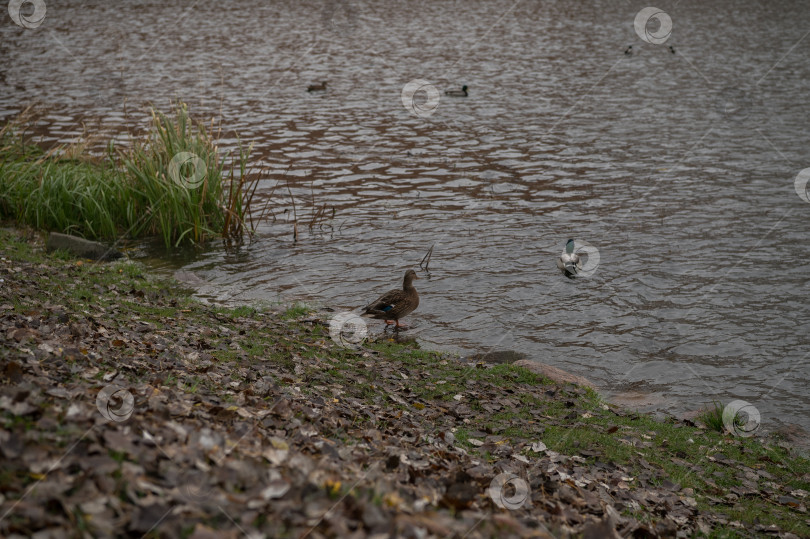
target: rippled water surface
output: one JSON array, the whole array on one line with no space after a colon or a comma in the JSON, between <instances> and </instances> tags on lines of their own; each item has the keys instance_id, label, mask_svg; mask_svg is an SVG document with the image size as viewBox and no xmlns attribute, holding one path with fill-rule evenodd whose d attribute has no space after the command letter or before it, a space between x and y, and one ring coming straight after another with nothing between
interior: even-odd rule
<instances>
[{"instance_id":1,"label":"rippled water surface","mask_svg":"<svg viewBox=\"0 0 810 539\"><path fill-rule=\"evenodd\" d=\"M217 299L303 301L345 309L357 308L393 286L434 247L429 272L415 282L423 298L410 331L426 344L463 353L510 349L587 377L610 392L642 391L656 395L662 408L681 413L713 400L745 399L761 410L764 428L791 421L810 428L810 278L808 272L810 206L795 194L794 177L810 164L810 7L804 2L662 2L658 6L672 18L673 34L663 45L644 43L633 30L634 16L648 4L621 1L299 2L226 3L204 0L176 5L163 2L47 2L47 16L40 28L22 29L4 14L0 27L0 116L8 118L35 101L46 109L34 133L44 145L70 141L85 133L125 143L129 132L146 124L148 102L167 110L172 99L186 100L193 114L222 126L221 147L253 143L252 161L264 169L259 195L269 203L276 219L262 225L253 243L230 253L216 245L206 252L165 257L157 265L171 272L181 267L207 281L200 293ZM440 89L469 85L469 98L442 97L431 117L414 116L402 103L401 90L412 79L425 79ZM602 260L592 277L568 281L554 264L569 236L597 246ZM328 80L327 93L307 94L307 84ZM298 240L293 242L293 215L298 215Z\"/></svg>"}]
</instances>

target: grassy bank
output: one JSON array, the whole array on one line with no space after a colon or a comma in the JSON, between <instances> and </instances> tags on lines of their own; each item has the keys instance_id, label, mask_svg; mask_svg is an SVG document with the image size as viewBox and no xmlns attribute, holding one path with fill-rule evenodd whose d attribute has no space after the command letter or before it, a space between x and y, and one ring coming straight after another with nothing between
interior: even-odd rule
<instances>
[{"instance_id":1,"label":"grassy bank","mask_svg":"<svg viewBox=\"0 0 810 539\"><path fill-rule=\"evenodd\" d=\"M211 529L262 533L269 537L342 537L378 533L438 537L552 537L583 536L686 537L810 536L807 494L810 489L810 461L769 440L732 437L674 420L665 421L606 405L593 391L557 385L517 366L468 363L405 343L379 338L356 348L339 347L329 337L325 313L245 307L226 309L204 305L133 263L94 264L43 253L38 238L0 232L0 307L0 451L5 459L0 478L0 535L27 534L49 528L104 535L188 536ZM98 396L111 383L132 395L131 416L119 422L101 416ZM528 488L526 499L505 508L498 505L491 486L500 473L515 474ZM516 492L500 489L501 496L514 500Z\"/></svg>"},{"instance_id":2,"label":"grassy bank","mask_svg":"<svg viewBox=\"0 0 810 539\"><path fill-rule=\"evenodd\" d=\"M59 147L47 152L24 140L26 118L7 124L0 132L0 216L11 218L39 229L69 233L93 239L113 240L157 236L168 246L184 243L201 243L213 237L239 238L250 230L244 225L248 216L253 184L247 181L247 151L240 151L236 157L219 155L215 141L203 124L192 122L185 104L178 104L172 116L153 111L151 128L129 148L115 148L110 142L106 159L93 158L73 148Z\"/></svg>"}]
</instances>

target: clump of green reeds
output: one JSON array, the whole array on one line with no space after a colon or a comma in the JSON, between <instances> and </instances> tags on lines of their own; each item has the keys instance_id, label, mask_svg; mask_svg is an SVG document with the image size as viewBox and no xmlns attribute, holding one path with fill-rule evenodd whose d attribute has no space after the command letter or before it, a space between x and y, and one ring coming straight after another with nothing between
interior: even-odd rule
<instances>
[{"instance_id":1,"label":"clump of green reeds","mask_svg":"<svg viewBox=\"0 0 810 539\"><path fill-rule=\"evenodd\" d=\"M99 164L75 160L57 159L35 146L24 144L21 139L5 132L0 140L0 214L42 229L75 233L94 238L115 237L122 217L119 201L122 180L118 171L108 163Z\"/></svg>"},{"instance_id":2,"label":"clump of green reeds","mask_svg":"<svg viewBox=\"0 0 810 539\"><path fill-rule=\"evenodd\" d=\"M13 218L38 228L72 233L96 239L138 238L148 236L160 236L167 247L187 243L198 244L216 236L238 241L255 228L244 226L258 179L250 180L247 168L248 151L240 147L237 156L220 156L215 140L202 124L191 121L185 104L178 103L172 117L153 110L151 127L145 136L127 149L117 150L109 143L107 158L100 161L78 158L63 147L46 153L35 146L24 143L11 123L0 130L0 215Z\"/></svg>"},{"instance_id":3,"label":"clump of green reeds","mask_svg":"<svg viewBox=\"0 0 810 539\"><path fill-rule=\"evenodd\" d=\"M138 229L138 234L161 235L166 245L177 244L187 239L196 244L218 234L231 238L240 237L244 229L242 225L248 200L246 167L248 152L240 149L236 163L231 159L230 168L226 168L226 158L218 155L216 143L202 124L192 124L186 106L179 104L172 118L153 110L152 128L146 140L137 142L122 158L129 179L130 195L126 201L129 220L137 227L138 209L147 208L150 216ZM181 155L188 157L172 166L172 160Z\"/></svg>"},{"instance_id":4,"label":"clump of green reeds","mask_svg":"<svg viewBox=\"0 0 810 539\"><path fill-rule=\"evenodd\" d=\"M720 432L725 432L725 428L723 418L724 407L723 404L717 401L713 401L713 406L705 409L698 415L698 419L704 423L709 430Z\"/></svg>"}]
</instances>

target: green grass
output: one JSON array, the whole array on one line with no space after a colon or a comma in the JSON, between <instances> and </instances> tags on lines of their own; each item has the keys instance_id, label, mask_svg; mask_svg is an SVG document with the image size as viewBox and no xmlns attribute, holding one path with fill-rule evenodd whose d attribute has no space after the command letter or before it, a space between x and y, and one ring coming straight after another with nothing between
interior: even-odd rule
<instances>
[{"instance_id":1,"label":"green grass","mask_svg":"<svg viewBox=\"0 0 810 539\"><path fill-rule=\"evenodd\" d=\"M228 318L234 319L242 317L253 317L260 310L252 306L244 306L230 307L214 306L211 311Z\"/></svg>"},{"instance_id":2,"label":"green grass","mask_svg":"<svg viewBox=\"0 0 810 539\"><path fill-rule=\"evenodd\" d=\"M707 409L703 411L698 415L698 419L704 423L709 429L718 432L724 432L725 428L724 429L723 416L724 406L719 402L714 401L712 408Z\"/></svg>"},{"instance_id":3,"label":"green grass","mask_svg":"<svg viewBox=\"0 0 810 539\"><path fill-rule=\"evenodd\" d=\"M715 485L721 489L739 485L736 469L709 458L719 453L753 470L764 470L773 475L776 481L795 489L808 489L810 485L802 476L810 471L810 459L789 454L785 449L764 444L754 438L741 438L687 427L677 421L659 421L647 415L618 416L597 406L586 409L591 417L578 416L571 424L547 427L541 437L550 449L566 454L576 454L584 450L598 451L614 462L628 466L636 477L646 471L638 464L641 457L675 483L694 489L699 510L711 510L726 514L730 519L745 522L775 523L784 526L786 522L793 522L794 532L803 535L810 533L810 528L797 512L789 508L767 503L757 497L742 497L733 502L713 504L707 496L723 497L715 494ZM562 411L550 410L550 417L561 417Z\"/></svg>"},{"instance_id":4,"label":"green grass","mask_svg":"<svg viewBox=\"0 0 810 539\"><path fill-rule=\"evenodd\" d=\"M307 314L312 311L312 308L304 304L300 303L297 303L290 307L283 313L282 318L286 320L290 320L298 318Z\"/></svg>"},{"instance_id":5,"label":"green grass","mask_svg":"<svg viewBox=\"0 0 810 539\"><path fill-rule=\"evenodd\" d=\"M185 104L178 104L172 117L153 110L151 129L130 148L116 150L110 142L107 157L100 161L80 156L67 158L74 153L62 148L46 153L35 145L24 143L22 137L15 134L19 126L9 123L0 130L0 217L11 218L39 229L69 233L93 239L160 237L167 247L185 243L198 244L218 235L235 240L252 231L245 224L255 184L247 180L247 162L249 151L240 149L237 156L220 156L216 142L201 123L193 124Z\"/></svg>"}]
</instances>

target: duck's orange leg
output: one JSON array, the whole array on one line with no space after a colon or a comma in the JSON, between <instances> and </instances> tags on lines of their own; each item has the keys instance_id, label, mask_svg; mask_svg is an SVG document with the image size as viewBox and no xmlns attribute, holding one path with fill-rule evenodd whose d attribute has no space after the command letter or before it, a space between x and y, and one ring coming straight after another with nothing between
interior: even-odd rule
<instances>
[{"instance_id":1,"label":"duck's orange leg","mask_svg":"<svg viewBox=\"0 0 810 539\"><path fill-rule=\"evenodd\" d=\"M390 325L395 323L395 321L391 320L385 320L386 325ZM398 324L398 321L397 322Z\"/></svg>"}]
</instances>

